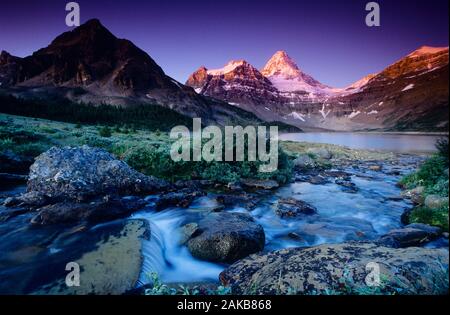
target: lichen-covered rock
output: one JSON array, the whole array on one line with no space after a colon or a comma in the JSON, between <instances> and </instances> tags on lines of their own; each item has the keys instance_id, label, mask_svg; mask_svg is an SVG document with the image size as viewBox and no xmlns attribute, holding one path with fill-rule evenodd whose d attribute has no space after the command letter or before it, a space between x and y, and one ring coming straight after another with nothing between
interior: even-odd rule
<instances>
[{"instance_id":1,"label":"lichen-covered rock","mask_svg":"<svg viewBox=\"0 0 450 315\"><path fill-rule=\"evenodd\" d=\"M211 213L199 222L187 243L188 248L193 256L203 260L217 262L232 263L253 253L259 252L264 248L265 238L263 227L255 222L251 216L246 214L238 213L220 212L222 213Z\"/></svg>"},{"instance_id":2,"label":"lichen-covered rock","mask_svg":"<svg viewBox=\"0 0 450 315\"><path fill-rule=\"evenodd\" d=\"M395 249L383 247L370 243L359 243L355 242L333 245L324 245L308 248L293 248L267 253L254 254L233 264L220 274L220 279L223 284L231 287L233 294L285 294L289 293L304 294L314 294L336 292L351 294L358 294L358 292L370 290L366 282L366 277L375 269L367 268L375 263L379 265L381 285L377 288L383 293L414 294L448 294L448 282L445 282L446 273L445 266L448 266L448 251L441 249L409 248L403 249Z\"/></svg>"},{"instance_id":3,"label":"lichen-covered rock","mask_svg":"<svg viewBox=\"0 0 450 315\"><path fill-rule=\"evenodd\" d=\"M161 190L167 187L168 183L150 176L146 176L134 170L124 162L117 159L109 153L101 149L84 146L82 147L70 147L58 148L54 147L39 156L31 167L27 187L28 192L35 193L55 201L64 201L71 200L82 201L94 196L109 194L131 194L148 193Z\"/></svg>"}]
</instances>

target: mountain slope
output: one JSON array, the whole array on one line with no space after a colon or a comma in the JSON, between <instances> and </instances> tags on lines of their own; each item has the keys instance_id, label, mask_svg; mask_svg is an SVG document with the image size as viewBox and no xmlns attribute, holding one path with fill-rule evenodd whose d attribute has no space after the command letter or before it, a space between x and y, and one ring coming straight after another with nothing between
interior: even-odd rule
<instances>
[{"instance_id":1,"label":"mountain slope","mask_svg":"<svg viewBox=\"0 0 450 315\"><path fill-rule=\"evenodd\" d=\"M449 84L448 77L449 73L448 62L449 53L448 48L437 48L424 46L396 62L371 78L354 93L339 98L339 102L344 103L348 114L360 112L357 116L355 113L351 120L353 123L369 125L379 125L386 129L399 130L448 130L448 90Z\"/></svg>"},{"instance_id":2,"label":"mountain slope","mask_svg":"<svg viewBox=\"0 0 450 315\"><path fill-rule=\"evenodd\" d=\"M230 119L239 120L243 114L247 117L252 116L237 110L223 102L203 97L195 93L193 89L182 84L167 76L161 68L151 57L128 40L117 38L95 18L71 31L62 34L53 40L50 45L24 58L15 57L5 52L0 53L0 88L20 97L32 98L61 97L85 104L105 104L123 106L138 106L142 104L157 104L191 117L201 117L206 122L222 122ZM225 117L231 112L235 117ZM254 115L251 121L259 121Z\"/></svg>"},{"instance_id":3,"label":"mountain slope","mask_svg":"<svg viewBox=\"0 0 450 315\"><path fill-rule=\"evenodd\" d=\"M226 81L222 72L212 72L203 67L188 80L187 85L196 87L196 92L227 101L232 101L235 105L253 112L259 117L268 121L279 120L303 128L342 130L448 130L448 48L440 48L424 46L391 65L379 73L369 75L343 89L330 88L301 71L292 59L283 51L276 52L260 73L270 84L260 77L256 79L249 75L245 76L246 86L236 85L225 94L220 89L208 87L209 82L216 82L215 87ZM233 81L237 74L232 72L231 77ZM250 85L259 89L249 89ZM265 84L257 84L257 82L266 82Z\"/></svg>"}]
</instances>

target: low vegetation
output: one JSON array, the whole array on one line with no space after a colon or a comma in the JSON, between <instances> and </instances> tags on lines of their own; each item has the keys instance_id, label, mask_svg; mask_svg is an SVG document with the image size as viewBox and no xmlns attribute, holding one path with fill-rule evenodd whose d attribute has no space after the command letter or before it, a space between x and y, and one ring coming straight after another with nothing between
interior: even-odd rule
<instances>
[{"instance_id":1,"label":"low vegetation","mask_svg":"<svg viewBox=\"0 0 450 315\"><path fill-rule=\"evenodd\" d=\"M158 130L152 132L144 129L128 128L117 126L112 127L105 125L83 125L79 123L73 124L40 119L0 114L0 151L10 150L18 154L34 157L54 146L75 146L86 145L102 148L112 153L140 172L173 181L181 179L207 179L223 183L233 182L243 178L273 179L282 184L288 182L292 176L292 162L290 157L280 149L278 170L272 173L262 173L257 170L261 162L208 162L204 161L198 162L174 162L169 155L172 141L169 137L168 133Z\"/></svg>"},{"instance_id":2,"label":"low vegetation","mask_svg":"<svg viewBox=\"0 0 450 315\"><path fill-rule=\"evenodd\" d=\"M449 194L449 143L447 138L438 141L436 145L438 151L423 164L418 171L406 176L401 180L400 184L407 189L413 189L419 187L423 187L423 200L432 195L437 197L448 198ZM449 206L448 200L439 206L434 208L429 208L426 204L421 204L414 208L410 216L410 221L416 223L424 223L440 227L447 231L449 228Z\"/></svg>"}]
</instances>

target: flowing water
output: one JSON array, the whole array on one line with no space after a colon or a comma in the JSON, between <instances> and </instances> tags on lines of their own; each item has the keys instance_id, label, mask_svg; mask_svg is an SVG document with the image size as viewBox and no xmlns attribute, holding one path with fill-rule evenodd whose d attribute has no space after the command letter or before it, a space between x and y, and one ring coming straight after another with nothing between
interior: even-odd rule
<instances>
[{"instance_id":1,"label":"flowing water","mask_svg":"<svg viewBox=\"0 0 450 315\"><path fill-rule=\"evenodd\" d=\"M275 250L292 247L302 247L328 243L339 243L351 240L374 240L390 230L401 226L400 217L405 208L411 207L408 201L398 197L401 191L396 185L401 176L414 170L417 165L411 161L397 165L383 165L383 172L379 172L350 168L345 170L352 174L352 181L358 189L358 193L350 193L333 182L323 185L314 185L307 182L296 182L283 187L265 196L255 209L250 211L238 206L225 209L227 211L250 213L258 223L263 226L266 238L265 251ZM180 244L180 228L185 224L198 221L218 207L214 193L196 199L188 209L170 208L157 213L153 207L158 196L147 196L148 207L130 217L147 220L151 228L151 238L144 241L143 254L144 259L139 284L151 283L151 273L157 273L162 282L171 283L202 282L217 282L219 273L227 266L198 260L191 256L186 246ZM7 269L0 268L0 278L7 276L11 281L4 284L6 290L26 290L13 280L20 274L43 275L52 271L46 266L49 262L67 259L65 252L82 252L64 245L56 251L46 245L54 243L54 239L58 233L58 227L49 227L37 229L28 225L32 214L24 214L0 224L0 255L7 264ZM432 151L436 137L412 135L353 134L349 137L341 133L285 134L284 139L342 144L355 148L384 149L394 151ZM317 208L318 214L294 218L279 218L273 210L278 199L290 197L305 201ZM426 245L430 247L448 247L448 240L441 239ZM23 192L23 186L3 193L7 196ZM400 170L400 174L391 175L390 168Z\"/></svg>"},{"instance_id":2,"label":"flowing water","mask_svg":"<svg viewBox=\"0 0 450 315\"><path fill-rule=\"evenodd\" d=\"M273 194L268 196L252 212L238 206L224 210L226 211L250 213L264 228L266 239L265 251L294 247L312 246L327 243L339 243L351 240L374 240L390 230L401 226L400 217L405 208L411 206L408 202L399 198L400 190L396 185L400 176L392 176L377 172L359 173L352 169L353 174L352 179L359 189L358 193L347 193L338 184L315 185L305 182L294 183L280 189ZM143 218L150 222L152 230L152 238L146 242L144 252L145 261L140 281L145 284L149 282L148 274L157 273L163 282L186 282L217 281L219 273L227 266L199 261L191 256L186 247L179 244L181 226L187 223L194 222L206 215L217 205L213 193L197 200L187 209L170 208L158 213L151 211L145 211L135 214L133 218ZM278 199L287 197L297 198L309 203L317 208L318 213L314 215L286 219L278 217L274 211L274 205Z\"/></svg>"}]
</instances>

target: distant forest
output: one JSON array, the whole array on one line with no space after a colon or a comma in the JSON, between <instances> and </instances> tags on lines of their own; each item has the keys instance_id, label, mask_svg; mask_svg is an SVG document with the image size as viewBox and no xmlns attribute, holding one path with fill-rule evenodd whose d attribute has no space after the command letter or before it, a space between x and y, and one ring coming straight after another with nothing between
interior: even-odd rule
<instances>
[{"instance_id":1,"label":"distant forest","mask_svg":"<svg viewBox=\"0 0 450 315\"><path fill-rule=\"evenodd\" d=\"M93 106L93 105L75 103L67 99L50 100L40 99L27 99L17 98L11 95L0 93L0 112L9 114L53 120L72 123L95 125L125 126L153 131L157 130L166 131L177 125L188 125L192 124L192 120L188 117L182 115L172 110L156 105L152 105L148 104L126 108L108 105Z\"/></svg>"}]
</instances>

